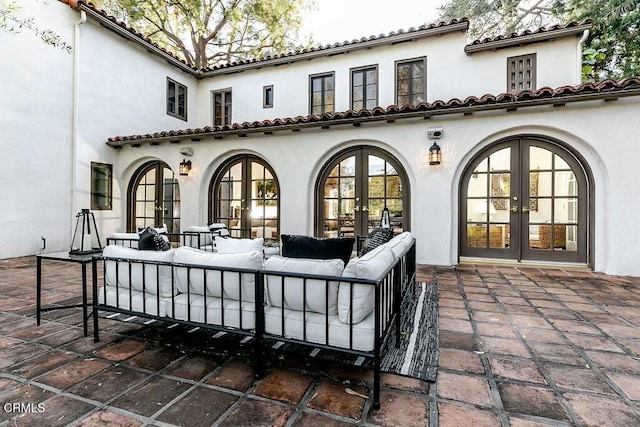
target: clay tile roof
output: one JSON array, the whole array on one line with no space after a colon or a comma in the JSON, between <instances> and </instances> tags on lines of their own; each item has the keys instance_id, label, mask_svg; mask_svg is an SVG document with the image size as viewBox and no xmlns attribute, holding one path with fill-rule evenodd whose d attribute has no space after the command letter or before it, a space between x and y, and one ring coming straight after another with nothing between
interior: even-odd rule
<instances>
[{"instance_id":1,"label":"clay tile roof","mask_svg":"<svg viewBox=\"0 0 640 427\"><path fill-rule=\"evenodd\" d=\"M470 96L462 100L455 98L448 101L436 100L431 103L424 102L416 105L391 105L386 108L378 106L372 109L365 109L357 111L351 110L340 112L281 118L270 120L236 123L229 125L180 130L161 131L156 133L125 136L115 136L107 140L107 144L117 148L127 144L139 146L141 141L156 142L174 137L213 137L250 132L260 132L317 127L386 120L393 121L398 118L418 117L445 114L456 114L499 109L515 109L529 106L559 104L586 100L613 99L624 96L640 96L640 77L630 77L619 81L607 80L597 83L586 83L575 86L563 86L556 88L545 87L535 90L526 90L514 94L502 93L497 95L487 94L480 97Z\"/></svg>"},{"instance_id":2,"label":"clay tile roof","mask_svg":"<svg viewBox=\"0 0 640 427\"><path fill-rule=\"evenodd\" d=\"M582 33L593 26L593 20L589 19L581 22L572 22L564 24L557 24L546 27L542 27L532 30L526 30L520 33L514 33L507 35L501 35L476 40L466 46L464 51L468 54L485 50L493 50L542 41L560 36L564 36Z\"/></svg>"},{"instance_id":3,"label":"clay tile roof","mask_svg":"<svg viewBox=\"0 0 640 427\"><path fill-rule=\"evenodd\" d=\"M286 62L290 62L297 59L304 60L311 56L331 55L336 50L341 51L365 48L381 44L395 42L397 38L416 38L456 31L462 29L466 31L470 22L465 18L452 20L448 22L440 22L404 30L393 31L387 34L372 35L368 37L308 48L304 48L279 54L266 56L262 58L257 58L235 61L217 66L198 69L191 66L183 59L173 54L136 30L105 11L100 9L94 4L86 0L78 0L78 8L83 10L102 23L108 28L133 41L143 44L152 52L163 56L168 59L174 64L198 77L205 77L209 74L215 74L222 71L233 71L237 68L257 67Z\"/></svg>"}]
</instances>

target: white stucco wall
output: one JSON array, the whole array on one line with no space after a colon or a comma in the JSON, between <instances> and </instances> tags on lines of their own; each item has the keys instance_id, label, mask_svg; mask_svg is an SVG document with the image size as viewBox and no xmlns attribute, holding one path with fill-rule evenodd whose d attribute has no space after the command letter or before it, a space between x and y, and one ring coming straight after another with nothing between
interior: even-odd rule
<instances>
[{"instance_id":1,"label":"white stucco wall","mask_svg":"<svg viewBox=\"0 0 640 427\"><path fill-rule=\"evenodd\" d=\"M640 276L635 231L635 214L640 208L640 196L631 189L640 150L634 142L634 124L640 109L640 98L624 98L608 103L600 101L553 107L522 108L515 112L474 113L470 116L441 116L425 122L422 118L365 124L358 128L348 125L266 135L258 133L242 138L232 136L219 140L208 139L113 149L104 144L108 137L211 125L211 90L233 88L233 121L240 122L308 114L308 75L328 71L336 72L336 110L343 111L349 107L349 69L378 63L380 105L393 104L395 61L427 56L427 100L461 98L505 91L506 57L538 52L538 87L576 84L576 47L578 39L573 37L523 47L464 55L465 35L460 33L408 43L218 77L200 81L90 20L80 27L80 58L76 182L72 185L73 56L46 45L28 33L18 35L0 34L4 54L16 60L0 62L0 71L9 83L0 99L1 177L6 184L1 193L4 208L0 221L0 258L35 254L41 250L41 236L47 239L47 252L68 248L74 214L89 204L91 161L114 164L114 190L113 211L95 211L103 237L114 231L123 231L126 221L124 194L136 168L152 158L164 161L175 170L183 157L178 151L186 145L194 149L192 173L180 178L182 226L206 223L209 184L216 169L233 154L250 153L264 158L274 169L281 185L281 233L313 234L314 185L323 164L340 149L358 145L374 145L396 156L408 174L411 196L411 228L418 240L418 263L448 265L458 262L458 185L467 161L489 144L509 135L534 134L561 140L581 153L594 181L593 268L607 273ZM26 2L22 9L73 44L73 26L80 14L61 3ZM166 80L168 76L188 87L188 122L166 115ZM445 136L440 140L444 161L439 168L428 167L426 129L441 126ZM275 108L262 109L262 86L275 85Z\"/></svg>"},{"instance_id":2,"label":"white stucco wall","mask_svg":"<svg viewBox=\"0 0 640 427\"><path fill-rule=\"evenodd\" d=\"M335 73L335 111L347 111L350 107L350 69L378 65L378 98L380 106L386 107L395 103L395 62L426 57L427 101L444 100L503 93L507 91L507 57L537 53L537 88L579 84L579 76L576 71L578 37L564 37L553 42L535 43L527 46L481 52L470 55L465 54L466 33L457 32L392 46L384 46L277 66L272 66L204 79L201 83L198 104L200 126L212 125L212 92L231 89L233 97L232 122L258 121L280 117L292 117L309 114L309 76L321 73ZM263 86L274 85L274 108L263 108Z\"/></svg>"},{"instance_id":3,"label":"white stucco wall","mask_svg":"<svg viewBox=\"0 0 640 427\"><path fill-rule=\"evenodd\" d=\"M143 134L165 130L195 127L197 115L196 106L198 83L194 77L177 69L159 57L150 54L139 46L104 28L90 19L81 28L81 62L79 90L79 161L77 167L77 209L90 207L90 161L118 164L118 153L104 144L108 138L120 135ZM113 210L95 211L96 220L107 234L121 229L121 217L125 215L126 203L118 185L114 185ZM167 77L187 87L187 121L166 115ZM176 169L180 160L169 164ZM116 181L120 179L119 175L114 173Z\"/></svg>"},{"instance_id":4,"label":"white stucco wall","mask_svg":"<svg viewBox=\"0 0 640 427\"><path fill-rule=\"evenodd\" d=\"M2 49L0 71L3 81L3 89L0 98L0 180L3 184L0 196L2 211L0 215L0 259L38 253L43 246L42 236L46 239L47 249L63 249L62 244L69 241L72 218L70 192L71 185L72 55L60 49L46 45L31 31L23 27L17 35L0 31L0 45ZM73 25L77 18L68 8L56 1L48 5L31 0L20 3L19 17L32 18L39 28L54 30L66 43L73 44Z\"/></svg>"},{"instance_id":5,"label":"white stucco wall","mask_svg":"<svg viewBox=\"0 0 640 427\"><path fill-rule=\"evenodd\" d=\"M337 151L354 145L371 145L383 148L395 156L407 171L411 189L411 228L418 241L418 263L448 265L458 263L458 186L464 168L473 155L491 143L507 136L533 134L556 139L575 149L582 155L594 181L595 225L591 235L594 240L594 269L612 274L640 275L635 259L638 253L634 246L634 235L628 231L636 210L640 208L640 197L623 190L633 181L634 159L640 158L640 150L627 142L627 136L631 135L633 119L640 108L640 99L634 98L608 103L602 101L569 105L561 108L547 107L520 110L510 113L480 113L470 117L452 116L433 119L427 124L421 119L402 120L392 124L383 123L362 125L359 129L348 125L324 130L309 130L298 133L280 132L270 136L251 134L247 138L227 137L222 140L207 140L184 142L177 146L167 143L154 147L137 148L125 147L119 151L122 182L127 182L134 170L149 156L172 164L179 160L178 147L189 146L194 148L192 173L187 177L180 177L183 226L206 224L209 184L217 167L231 156L239 152L255 154L265 159L274 169L280 182L281 218L281 233L313 234L314 186L322 165ZM438 169L428 166L427 155L430 142L426 138L426 129L432 126L442 126L446 134L439 142L442 148L444 161Z\"/></svg>"}]
</instances>

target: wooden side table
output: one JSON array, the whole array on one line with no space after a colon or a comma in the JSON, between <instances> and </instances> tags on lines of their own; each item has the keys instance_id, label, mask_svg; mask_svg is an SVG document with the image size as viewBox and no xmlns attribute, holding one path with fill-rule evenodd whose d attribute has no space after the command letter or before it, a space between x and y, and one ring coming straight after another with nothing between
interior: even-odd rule
<instances>
[{"instance_id":1,"label":"wooden side table","mask_svg":"<svg viewBox=\"0 0 640 427\"><path fill-rule=\"evenodd\" d=\"M36 314L37 324L39 327L41 320L41 313L47 311L70 308L82 307L83 311L83 319L84 337L88 336L88 324L87 281L87 264L91 264L94 257L99 257L102 253L95 253L79 255L72 255L67 252L59 252L53 253L36 255L37 263ZM82 303L78 304L59 306L42 307L41 303L42 291L42 260L48 260L52 261L77 263L81 265L82 279ZM96 269L92 269L92 274L95 278L97 274Z\"/></svg>"}]
</instances>

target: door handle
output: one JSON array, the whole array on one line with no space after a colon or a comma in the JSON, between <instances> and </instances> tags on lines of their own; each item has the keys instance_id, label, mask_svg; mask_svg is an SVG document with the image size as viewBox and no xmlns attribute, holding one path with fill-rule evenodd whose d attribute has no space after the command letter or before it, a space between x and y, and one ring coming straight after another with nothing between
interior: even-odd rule
<instances>
[{"instance_id":1,"label":"door handle","mask_svg":"<svg viewBox=\"0 0 640 427\"><path fill-rule=\"evenodd\" d=\"M362 209L363 212L367 212L368 211L368 207L367 206L363 206Z\"/></svg>"},{"instance_id":2,"label":"door handle","mask_svg":"<svg viewBox=\"0 0 640 427\"><path fill-rule=\"evenodd\" d=\"M518 207L516 206L512 206L510 209L512 213L517 213L518 211Z\"/></svg>"},{"instance_id":3,"label":"door handle","mask_svg":"<svg viewBox=\"0 0 640 427\"><path fill-rule=\"evenodd\" d=\"M527 207L522 207L522 212L524 213L528 213L530 209Z\"/></svg>"},{"instance_id":4,"label":"door handle","mask_svg":"<svg viewBox=\"0 0 640 427\"><path fill-rule=\"evenodd\" d=\"M360 210L360 206L355 206L354 209L354 211L359 212Z\"/></svg>"}]
</instances>

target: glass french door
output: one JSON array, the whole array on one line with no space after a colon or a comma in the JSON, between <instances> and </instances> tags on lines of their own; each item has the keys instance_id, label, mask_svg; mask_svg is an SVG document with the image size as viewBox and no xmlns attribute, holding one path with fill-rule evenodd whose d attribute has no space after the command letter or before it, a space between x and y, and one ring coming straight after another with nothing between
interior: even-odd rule
<instances>
[{"instance_id":1,"label":"glass french door","mask_svg":"<svg viewBox=\"0 0 640 427\"><path fill-rule=\"evenodd\" d=\"M180 193L178 180L173 172L165 162L154 161L143 165L134 175L129 188L127 228L131 233L147 227L165 227L168 233L178 233L180 229Z\"/></svg>"},{"instance_id":2,"label":"glass french door","mask_svg":"<svg viewBox=\"0 0 640 427\"><path fill-rule=\"evenodd\" d=\"M232 158L219 169L211 183L209 194L209 222L225 223L232 237L243 238L263 237L267 240L279 240L279 187L277 179L271 167L261 159L254 156L243 156Z\"/></svg>"},{"instance_id":3,"label":"glass french door","mask_svg":"<svg viewBox=\"0 0 640 427\"><path fill-rule=\"evenodd\" d=\"M532 138L520 138L498 144L481 153L470 165L463 176L460 209L460 256L565 262L587 263L589 190L584 169L572 154L556 144Z\"/></svg>"},{"instance_id":4,"label":"glass french door","mask_svg":"<svg viewBox=\"0 0 640 427\"><path fill-rule=\"evenodd\" d=\"M385 207L389 209L392 229L397 233L407 230L409 222L408 187L406 175L399 162L388 153L372 147L357 147L343 152L327 163L319 179L317 199L316 226L316 235L327 238L334 237L353 237L361 235L367 235L370 231L379 226L382 212Z\"/></svg>"}]
</instances>

